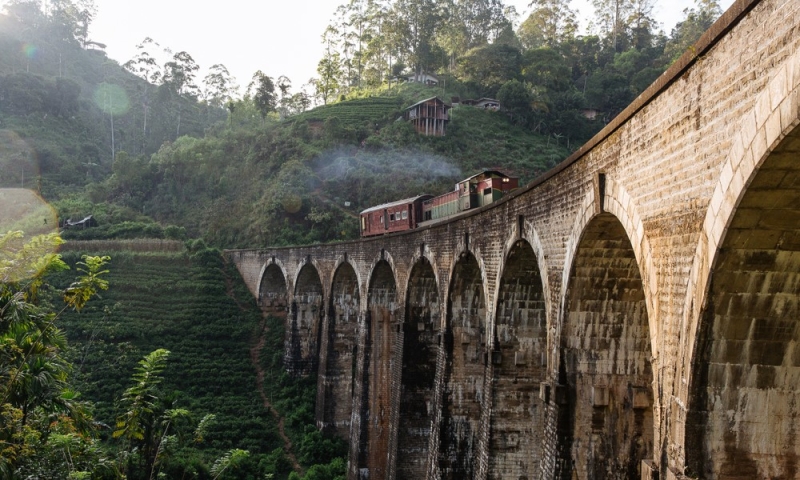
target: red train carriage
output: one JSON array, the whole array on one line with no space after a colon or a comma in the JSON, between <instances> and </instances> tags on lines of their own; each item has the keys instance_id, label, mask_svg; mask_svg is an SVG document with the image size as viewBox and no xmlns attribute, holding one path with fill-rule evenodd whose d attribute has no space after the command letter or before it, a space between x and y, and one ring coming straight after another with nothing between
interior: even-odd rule
<instances>
[{"instance_id":1,"label":"red train carriage","mask_svg":"<svg viewBox=\"0 0 800 480\"><path fill-rule=\"evenodd\" d=\"M361 232L362 237L398 232L416 228L418 222L422 221L422 203L434 196L430 195L422 195L375 206L360 212Z\"/></svg>"},{"instance_id":2,"label":"red train carriage","mask_svg":"<svg viewBox=\"0 0 800 480\"><path fill-rule=\"evenodd\" d=\"M490 204L501 198L506 194L518 188L519 182L518 177L511 177L497 170L487 170L472 176L457 183L452 191L423 202L423 221L437 220L468 210Z\"/></svg>"}]
</instances>

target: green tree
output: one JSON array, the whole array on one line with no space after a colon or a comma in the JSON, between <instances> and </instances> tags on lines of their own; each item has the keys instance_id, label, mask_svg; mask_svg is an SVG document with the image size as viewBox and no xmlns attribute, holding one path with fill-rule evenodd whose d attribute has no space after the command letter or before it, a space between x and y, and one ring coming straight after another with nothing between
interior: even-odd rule
<instances>
[{"instance_id":1,"label":"green tree","mask_svg":"<svg viewBox=\"0 0 800 480\"><path fill-rule=\"evenodd\" d=\"M222 64L214 64L209 70L203 81L205 87L203 91L203 96L208 105L217 108L222 108L230 102L237 93L238 89L235 78L231 75L226 67Z\"/></svg>"},{"instance_id":2,"label":"green tree","mask_svg":"<svg viewBox=\"0 0 800 480\"><path fill-rule=\"evenodd\" d=\"M146 37L143 41L136 46L137 53L134 57L123 64L123 68L145 81L139 86L139 99L142 109L142 152L146 149L148 133L148 120L152 98L153 89L152 86L161 84L163 77L163 72L162 68L158 63L154 52L150 51L156 47L160 48L159 44L149 37Z\"/></svg>"},{"instance_id":3,"label":"green tree","mask_svg":"<svg viewBox=\"0 0 800 480\"><path fill-rule=\"evenodd\" d=\"M655 0L632 0L628 21L631 39L631 47L641 50L652 46L654 41L658 22L652 17L655 4Z\"/></svg>"},{"instance_id":4,"label":"green tree","mask_svg":"<svg viewBox=\"0 0 800 480\"><path fill-rule=\"evenodd\" d=\"M721 9L717 0L695 0L695 7L684 9L684 19L675 26L671 33L670 38L665 48L665 55L670 63L676 60L697 41L722 13Z\"/></svg>"},{"instance_id":5,"label":"green tree","mask_svg":"<svg viewBox=\"0 0 800 480\"><path fill-rule=\"evenodd\" d=\"M481 47L474 48L458 59L457 74L458 78L479 92L483 96L492 97L496 95L501 86L510 80L519 77L521 69L521 55L518 49L508 45L498 44L489 44Z\"/></svg>"},{"instance_id":6,"label":"green tree","mask_svg":"<svg viewBox=\"0 0 800 480\"><path fill-rule=\"evenodd\" d=\"M173 55L172 59L164 64L163 83L173 91L179 95L194 98L199 97L199 88L196 83L196 77L199 67L191 56L184 50Z\"/></svg>"},{"instance_id":7,"label":"green tree","mask_svg":"<svg viewBox=\"0 0 800 480\"><path fill-rule=\"evenodd\" d=\"M519 26L518 33L521 44L527 49L545 46L554 47L567 39L574 37L577 27L577 21L574 11L569 7L570 0L534 0L531 4L533 10L524 22Z\"/></svg>"},{"instance_id":8,"label":"green tree","mask_svg":"<svg viewBox=\"0 0 800 480\"><path fill-rule=\"evenodd\" d=\"M592 0L592 4L595 10L596 25L599 29L599 32L611 50L617 52L626 49L628 44L627 40L628 30L630 25L629 20L633 11L633 0Z\"/></svg>"},{"instance_id":9,"label":"green tree","mask_svg":"<svg viewBox=\"0 0 800 480\"><path fill-rule=\"evenodd\" d=\"M523 124L527 123L532 112L533 96L528 88L523 83L516 80L510 80L502 86L498 92L497 98L501 103L503 110L511 114L512 120L516 123Z\"/></svg>"},{"instance_id":10,"label":"green tree","mask_svg":"<svg viewBox=\"0 0 800 480\"><path fill-rule=\"evenodd\" d=\"M262 118L266 118L269 113L275 111L277 100L275 93L275 87L272 79L260 70L253 75L252 80L248 88L248 92L252 92L252 99Z\"/></svg>"},{"instance_id":11,"label":"green tree","mask_svg":"<svg viewBox=\"0 0 800 480\"><path fill-rule=\"evenodd\" d=\"M8 478L32 476L36 478L65 478L71 474L108 465L92 440L93 426L87 407L70 388L68 380L71 366L64 356L65 337L56 324L62 313L69 308L80 310L100 290L109 287L103 278L108 257L84 257L78 269L82 273L63 293L65 305L58 313L43 306L40 301L40 292L49 273L68 268L54 250L62 242L56 234L37 236L26 242L21 232L11 232L0 237L0 360L0 453L0 476ZM76 454L74 458L63 462L57 455L64 453L66 448ZM46 476L40 476L42 465L47 465Z\"/></svg>"},{"instance_id":12,"label":"green tree","mask_svg":"<svg viewBox=\"0 0 800 480\"><path fill-rule=\"evenodd\" d=\"M126 452L138 452L138 463L132 454L128 457L127 470L129 475L136 471L150 473L156 466L162 432L158 430L159 423L164 415L171 415L166 412L161 403L161 393L158 388L163 379L162 373L165 368L170 352L164 349L158 349L144 356L132 377L133 385L126 389L120 401L124 411L117 419L116 428L113 434L114 438L123 438L126 442Z\"/></svg>"},{"instance_id":13,"label":"green tree","mask_svg":"<svg viewBox=\"0 0 800 480\"><path fill-rule=\"evenodd\" d=\"M337 31L331 27L328 27L323 35L323 40L326 45L325 54L318 64L317 69L318 78L314 80L317 97L321 100L323 104L327 104L330 99L335 97L340 87L340 83L342 75L342 66L340 54L335 51L333 38Z\"/></svg>"}]
</instances>

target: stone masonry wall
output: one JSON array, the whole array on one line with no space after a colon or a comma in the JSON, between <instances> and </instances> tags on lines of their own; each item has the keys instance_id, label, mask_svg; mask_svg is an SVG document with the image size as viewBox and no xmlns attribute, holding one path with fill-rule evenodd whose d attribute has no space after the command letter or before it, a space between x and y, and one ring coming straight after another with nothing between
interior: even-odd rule
<instances>
[{"instance_id":1,"label":"stone masonry wall","mask_svg":"<svg viewBox=\"0 0 800 480\"><path fill-rule=\"evenodd\" d=\"M329 304L335 269L344 262L352 266L359 283L358 327L355 334L356 377L352 385L349 478L392 479L424 468L426 479L457 475L480 479L511 474L548 479L575 468L577 478L596 478L604 468L669 479L701 474L707 478L796 476L795 458L800 451L796 350L798 217L796 196L798 147L796 129L800 123L800 4L793 0L739 0L686 55L593 140L543 178L494 204L454 219L406 233L330 245L226 252L256 296L263 282L279 268L286 283L286 302L294 302L301 270L310 261L319 275L323 305ZM427 448L411 447L403 428L411 393L401 365L409 360L407 335L419 310L405 299L422 295L440 311L439 323L423 341L430 345L436 332L436 347L421 362L428 366L436 357ZM527 259L510 254L521 239L531 247L541 283L527 309L545 329L516 333L541 351L538 373L526 357L524 382L513 384L519 366L504 363L516 347L506 318L525 313L526 306L508 307L511 285L501 278ZM410 282L412 268L424 256L436 281ZM378 273L395 287L394 300L376 290L368 295ZM517 462L514 449L527 450L525 463ZM427 459L407 459L412 450ZM589 382L601 375L606 386ZM322 332L330 321L323 311ZM509 425L524 423L518 433Z\"/></svg>"}]
</instances>

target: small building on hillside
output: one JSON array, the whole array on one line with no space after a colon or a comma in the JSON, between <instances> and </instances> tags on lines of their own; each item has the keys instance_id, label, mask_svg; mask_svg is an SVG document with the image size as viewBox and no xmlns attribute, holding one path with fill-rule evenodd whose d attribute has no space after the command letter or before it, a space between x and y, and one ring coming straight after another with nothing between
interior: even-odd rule
<instances>
[{"instance_id":1,"label":"small building on hillside","mask_svg":"<svg viewBox=\"0 0 800 480\"><path fill-rule=\"evenodd\" d=\"M484 97L476 100L472 99L466 99L461 102L464 105L466 105L487 110L498 111L501 105L499 101L495 99L489 98Z\"/></svg>"},{"instance_id":2,"label":"small building on hillside","mask_svg":"<svg viewBox=\"0 0 800 480\"><path fill-rule=\"evenodd\" d=\"M71 218L67 219L60 224L60 227L64 229L74 228L83 229L89 228L98 227L99 225L96 219L94 219L93 215L89 215L80 220L74 222Z\"/></svg>"},{"instance_id":3,"label":"small building on hillside","mask_svg":"<svg viewBox=\"0 0 800 480\"><path fill-rule=\"evenodd\" d=\"M418 133L430 136L444 136L449 118L448 112L451 107L437 97L433 97L417 103L407 108L404 112L403 116L404 120L411 122Z\"/></svg>"},{"instance_id":4,"label":"small building on hillside","mask_svg":"<svg viewBox=\"0 0 800 480\"><path fill-rule=\"evenodd\" d=\"M412 82L421 83L426 85L433 86L438 85L439 81L438 77L432 74L422 72L418 74L416 73L412 74L407 77L408 82Z\"/></svg>"},{"instance_id":5,"label":"small building on hillside","mask_svg":"<svg viewBox=\"0 0 800 480\"><path fill-rule=\"evenodd\" d=\"M585 108L580 110L582 116L590 120L594 120L597 119L600 114L598 110L590 108Z\"/></svg>"}]
</instances>

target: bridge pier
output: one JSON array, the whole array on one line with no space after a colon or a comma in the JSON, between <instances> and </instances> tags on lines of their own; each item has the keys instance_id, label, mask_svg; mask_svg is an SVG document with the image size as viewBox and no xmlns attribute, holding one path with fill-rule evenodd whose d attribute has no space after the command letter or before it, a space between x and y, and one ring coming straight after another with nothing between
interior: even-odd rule
<instances>
[{"instance_id":1,"label":"bridge pier","mask_svg":"<svg viewBox=\"0 0 800 480\"><path fill-rule=\"evenodd\" d=\"M498 202L465 215L410 232L336 244L227 252L262 305L289 306L286 366L298 374L312 373L319 364L318 426L350 439L349 479L564 479L635 478L734 480L744 478L800 478L800 148L800 1L739 0L692 49L601 133L546 176Z\"/></svg>"}]
</instances>

